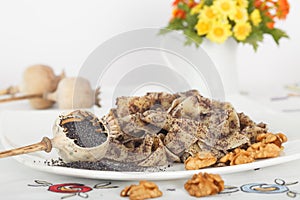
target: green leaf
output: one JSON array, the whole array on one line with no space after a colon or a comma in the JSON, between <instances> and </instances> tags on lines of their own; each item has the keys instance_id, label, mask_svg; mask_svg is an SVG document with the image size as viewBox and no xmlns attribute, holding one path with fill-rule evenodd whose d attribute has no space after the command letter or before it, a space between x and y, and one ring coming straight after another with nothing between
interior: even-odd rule
<instances>
[{"instance_id":1,"label":"green leaf","mask_svg":"<svg viewBox=\"0 0 300 200\"><path fill-rule=\"evenodd\" d=\"M178 9L185 11L187 13L188 13L190 9L188 5L182 2L181 1L178 5Z\"/></svg>"},{"instance_id":2,"label":"green leaf","mask_svg":"<svg viewBox=\"0 0 300 200\"><path fill-rule=\"evenodd\" d=\"M185 34L186 38L186 40L185 45L189 45L194 44L197 46L195 47L200 47L198 46L202 43L203 39L202 37L198 35L195 31L186 29L183 33Z\"/></svg>"},{"instance_id":3,"label":"green leaf","mask_svg":"<svg viewBox=\"0 0 300 200\"><path fill-rule=\"evenodd\" d=\"M257 50L259 45L260 44L258 43L263 41L263 32L261 30L257 29L256 30L254 29L251 33L246 39L247 40L243 41L243 43L247 43L251 45L252 45L252 46L256 52Z\"/></svg>"},{"instance_id":4,"label":"green leaf","mask_svg":"<svg viewBox=\"0 0 300 200\"><path fill-rule=\"evenodd\" d=\"M204 0L204 5L211 6L213 4L214 0Z\"/></svg>"},{"instance_id":5,"label":"green leaf","mask_svg":"<svg viewBox=\"0 0 300 200\"><path fill-rule=\"evenodd\" d=\"M189 46L191 46L194 42L191 38L186 36L186 40L184 44L184 45ZM196 46L198 47L197 43Z\"/></svg>"},{"instance_id":6,"label":"green leaf","mask_svg":"<svg viewBox=\"0 0 300 200\"><path fill-rule=\"evenodd\" d=\"M257 8L254 6L254 2L255 1L251 0L247 2L250 4L248 4L248 8L246 9L248 9L248 13L250 13L255 9Z\"/></svg>"},{"instance_id":7,"label":"green leaf","mask_svg":"<svg viewBox=\"0 0 300 200\"><path fill-rule=\"evenodd\" d=\"M160 29L160 30L158 34L160 35L164 35L171 32L172 30L171 29L164 28Z\"/></svg>"},{"instance_id":8,"label":"green leaf","mask_svg":"<svg viewBox=\"0 0 300 200\"><path fill-rule=\"evenodd\" d=\"M173 20L169 22L168 27L167 25L166 29L175 30L182 30L186 27L183 25L183 20L181 19L176 18L174 19Z\"/></svg>"},{"instance_id":9,"label":"green leaf","mask_svg":"<svg viewBox=\"0 0 300 200\"><path fill-rule=\"evenodd\" d=\"M191 30L193 30L197 23L198 23L198 19L197 15L194 15L188 14L186 17L185 21L187 22L187 28Z\"/></svg>"},{"instance_id":10,"label":"green leaf","mask_svg":"<svg viewBox=\"0 0 300 200\"><path fill-rule=\"evenodd\" d=\"M270 29L267 31L265 32L269 34L273 37L273 38L277 45L279 45L279 40L282 38L289 38L287 34L283 31L279 29L275 28L274 29Z\"/></svg>"}]
</instances>

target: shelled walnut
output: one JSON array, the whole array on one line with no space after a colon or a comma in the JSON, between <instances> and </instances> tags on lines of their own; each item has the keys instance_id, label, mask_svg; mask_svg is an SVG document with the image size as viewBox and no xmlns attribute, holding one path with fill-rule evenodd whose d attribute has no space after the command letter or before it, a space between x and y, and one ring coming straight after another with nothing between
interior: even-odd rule
<instances>
[{"instance_id":1,"label":"shelled walnut","mask_svg":"<svg viewBox=\"0 0 300 200\"><path fill-rule=\"evenodd\" d=\"M283 143L287 141L287 137L284 134L280 133L275 134L271 133L264 133L266 134L261 134L257 136L256 140L259 142L266 143L266 144L273 143L277 145L278 147L282 147L282 143Z\"/></svg>"},{"instance_id":2,"label":"shelled walnut","mask_svg":"<svg viewBox=\"0 0 300 200\"><path fill-rule=\"evenodd\" d=\"M208 152L200 152L195 155L196 156L190 157L184 162L186 171L187 170L196 170L210 166L216 163L217 159L217 158L210 153Z\"/></svg>"},{"instance_id":3,"label":"shelled walnut","mask_svg":"<svg viewBox=\"0 0 300 200\"><path fill-rule=\"evenodd\" d=\"M283 143L287 141L287 137L284 134L280 133L275 134L271 133L266 133L264 134L259 134L256 138L256 139L258 142L251 145L247 150L249 152L250 152L255 159L270 158L276 157L280 155L280 153L283 149L282 143Z\"/></svg>"},{"instance_id":4,"label":"shelled walnut","mask_svg":"<svg viewBox=\"0 0 300 200\"><path fill-rule=\"evenodd\" d=\"M156 184L152 182L145 181L141 181L140 180L139 185L131 185L126 187L121 191L120 195L123 197L129 197L130 199L131 200L142 200L146 199L159 197L162 196L162 192L161 192Z\"/></svg>"},{"instance_id":5,"label":"shelled walnut","mask_svg":"<svg viewBox=\"0 0 300 200\"><path fill-rule=\"evenodd\" d=\"M251 153L245 150L237 148L234 151L227 154L219 160L219 162L224 163L230 162L228 163L231 165L236 165L250 163L254 161L254 158Z\"/></svg>"},{"instance_id":6,"label":"shelled walnut","mask_svg":"<svg viewBox=\"0 0 300 200\"><path fill-rule=\"evenodd\" d=\"M262 142L258 142L250 146L247 150L248 152L252 154L252 156L256 159L269 158L273 158L279 156L280 152L281 152L281 148L276 145L277 144L271 143L267 143L267 144Z\"/></svg>"},{"instance_id":7,"label":"shelled walnut","mask_svg":"<svg viewBox=\"0 0 300 200\"><path fill-rule=\"evenodd\" d=\"M235 165L249 163L255 161L255 159L272 158L276 157L280 155L280 153L283 149L282 143L286 142L287 138L284 134L280 133L275 134L271 133L265 133L257 135L256 140L257 142L249 146L246 150L238 148L222 157L219 161L221 163L225 163L231 165Z\"/></svg>"},{"instance_id":8,"label":"shelled walnut","mask_svg":"<svg viewBox=\"0 0 300 200\"><path fill-rule=\"evenodd\" d=\"M212 195L216 194L224 190L224 182L220 176L221 175L204 173L201 173L193 175L192 179L189 180L185 183L184 188L188 191L191 196L200 197Z\"/></svg>"}]
</instances>

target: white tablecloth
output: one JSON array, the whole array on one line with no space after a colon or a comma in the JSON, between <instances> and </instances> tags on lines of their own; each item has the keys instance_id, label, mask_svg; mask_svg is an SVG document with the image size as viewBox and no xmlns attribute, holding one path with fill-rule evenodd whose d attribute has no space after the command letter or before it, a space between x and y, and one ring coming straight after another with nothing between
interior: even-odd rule
<instances>
[{"instance_id":1,"label":"white tablecloth","mask_svg":"<svg viewBox=\"0 0 300 200\"><path fill-rule=\"evenodd\" d=\"M11 158L0 160L1 179L0 181L1 187L0 191L1 199L9 200L22 199L40 200L41 199L62 199L60 198L70 195L65 193L58 193L49 191L50 184L55 185L57 184L72 183L82 184L93 189L86 193L90 199L127 199L120 197L119 193L125 186L138 183L135 181L110 181L112 186L120 186L117 188L105 188L94 189L93 187L99 183L110 182L106 180L99 180L83 179L72 177L60 176L37 171L30 168L25 167ZM300 171L299 173L300 160L291 162L285 164L238 173L225 175L221 176L225 180L225 185L235 187L232 191L232 193L215 195L213 198L224 199L290 199L287 194L287 191L283 191L279 193L269 194L249 193L242 191L241 187L247 184L251 184L255 185L260 184L269 184L270 187L275 184L275 179L281 179L288 183L295 183L294 185L285 186L291 191L300 192L300 183L296 183L295 182L300 181ZM183 186L186 180L174 180L172 181L155 181L163 193L163 195L160 199L193 199L185 190ZM49 182L49 185L40 185L35 182L36 180ZM71 197L69 199L82 199L79 195ZM298 198L300 197L298 193Z\"/></svg>"}]
</instances>

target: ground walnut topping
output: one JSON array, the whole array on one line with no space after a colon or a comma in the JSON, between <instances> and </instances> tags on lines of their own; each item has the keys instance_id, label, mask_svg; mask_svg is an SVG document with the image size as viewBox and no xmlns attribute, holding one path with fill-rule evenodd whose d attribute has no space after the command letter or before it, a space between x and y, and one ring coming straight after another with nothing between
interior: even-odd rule
<instances>
[{"instance_id":1,"label":"ground walnut topping","mask_svg":"<svg viewBox=\"0 0 300 200\"><path fill-rule=\"evenodd\" d=\"M139 185L131 185L126 187L121 191L120 195L123 197L129 197L130 199L131 200L142 200L146 199L159 197L162 196L162 192L161 192L156 184L152 182L145 181L141 181L140 180Z\"/></svg>"},{"instance_id":2,"label":"ground walnut topping","mask_svg":"<svg viewBox=\"0 0 300 200\"><path fill-rule=\"evenodd\" d=\"M224 182L220 176L221 175L204 173L201 173L193 175L192 179L189 180L185 183L184 188L188 191L191 196L200 197L212 195L216 194L224 190Z\"/></svg>"},{"instance_id":3,"label":"ground walnut topping","mask_svg":"<svg viewBox=\"0 0 300 200\"><path fill-rule=\"evenodd\" d=\"M184 162L186 171L187 170L196 170L210 166L216 163L217 159L216 157L211 154L213 153L205 152L200 152L195 155L196 156L190 157Z\"/></svg>"},{"instance_id":4,"label":"ground walnut topping","mask_svg":"<svg viewBox=\"0 0 300 200\"><path fill-rule=\"evenodd\" d=\"M275 134L271 133L265 133L257 135L256 139L256 143L251 144L246 150L238 148L222 157L219 161L221 163L226 163L230 165L235 165L249 163L255 161L255 159L272 158L276 157L280 155L280 153L283 149L282 143L286 142L287 138L284 134L280 133Z\"/></svg>"}]
</instances>

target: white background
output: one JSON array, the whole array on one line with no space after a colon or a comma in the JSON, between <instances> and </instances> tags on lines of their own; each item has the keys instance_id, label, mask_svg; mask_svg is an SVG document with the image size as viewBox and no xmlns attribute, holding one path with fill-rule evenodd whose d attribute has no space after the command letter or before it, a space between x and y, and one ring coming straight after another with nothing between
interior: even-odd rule
<instances>
[{"instance_id":1,"label":"white background","mask_svg":"<svg viewBox=\"0 0 300 200\"><path fill-rule=\"evenodd\" d=\"M22 72L27 66L38 63L44 63L54 68L58 74L64 68L68 75L76 75L82 64L91 52L104 41L122 32L147 27L162 27L166 25L171 15L171 0L130 0L126 1L82 0L53 0L49 1L41 0L0 0L0 88L20 82ZM281 87L282 83L300 82L300 36L299 20L300 16L300 3L296 0L290 0L291 10L286 21L278 23L279 27L285 30L291 38L281 40L280 47L277 47L270 37L266 37L264 42L256 53L251 49L253 47L240 45L238 53L238 60L240 84L243 90L259 90L263 91L265 87Z\"/></svg>"}]
</instances>

